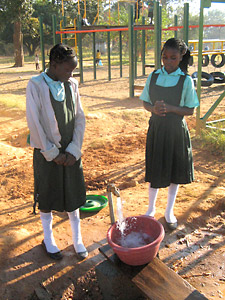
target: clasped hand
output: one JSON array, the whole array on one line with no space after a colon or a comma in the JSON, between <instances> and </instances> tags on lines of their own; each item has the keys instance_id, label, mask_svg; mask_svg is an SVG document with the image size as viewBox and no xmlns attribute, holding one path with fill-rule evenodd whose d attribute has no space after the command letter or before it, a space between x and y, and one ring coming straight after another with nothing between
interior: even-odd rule
<instances>
[{"instance_id":1,"label":"clasped hand","mask_svg":"<svg viewBox=\"0 0 225 300\"><path fill-rule=\"evenodd\" d=\"M167 111L168 113L167 108L167 104L162 100L160 101L156 101L155 103L153 112L157 115L162 116L166 116Z\"/></svg>"},{"instance_id":2,"label":"clasped hand","mask_svg":"<svg viewBox=\"0 0 225 300\"><path fill-rule=\"evenodd\" d=\"M70 166L74 165L76 161L76 158L71 154L67 152L65 153L60 153L53 161L57 164L59 165Z\"/></svg>"}]
</instances>

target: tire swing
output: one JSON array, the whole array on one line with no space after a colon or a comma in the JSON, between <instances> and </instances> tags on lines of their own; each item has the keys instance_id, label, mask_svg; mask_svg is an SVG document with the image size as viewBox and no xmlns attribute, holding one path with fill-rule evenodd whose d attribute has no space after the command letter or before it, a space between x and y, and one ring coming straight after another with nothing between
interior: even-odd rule
<instances>
[{"instance_id":1,"label":"tire swing","mask_svg":"<svg viewBox=\"0 0 225 300\"><path fill-rule=\"evenodd\" d=\"M202 66L205 67L209 65L209 56L207 55L203 55L202 58Z\"/></svg>"},{"instance_id":2,"label":"tire swing","mask_svg":"<svg viewBox=\"0 0 225 300\"><path fill-rule=\"evenodd\" d=\"M225 74L221 72L213 72L209 73L214 77L214 83L225 83Z\"/></svg>"},{"instance_id":3,"label":"tire swing","mask_svg":"<svg viewBox=\"0 0 225 300\"><path fill-rule=\"evenodd\" d=\"M212 76L211 74L204 72L202 72L201 77L202 78L207 80L201 80L201 86L211 86L213 84L214 80L213 74ZM193 78L195 86L197 85L198 73L199 72L194 72L191 77Z\"/></svg>"},{"instance_id":4,"label":"tire swing","mask_svg":"<svg viewBox=\"0 0 225 300\"><path fill-rule=\"evenodd\" d=\"M220 67L224 66L225 62L225 58L224 54L213 54L211 57L211 64L216 68L220 68ZM218 57L221 57L221 59L218 63L217 61Z\"/></svg>"}]
</instances>

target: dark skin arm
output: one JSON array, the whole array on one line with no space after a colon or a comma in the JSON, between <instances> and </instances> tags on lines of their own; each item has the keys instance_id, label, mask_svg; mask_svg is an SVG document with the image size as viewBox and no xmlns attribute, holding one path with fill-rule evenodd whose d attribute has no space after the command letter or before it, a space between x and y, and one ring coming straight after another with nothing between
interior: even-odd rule
<instances>
[{"instance_id":1,"label":"dark skin arm","mask_svg":"<svg viewBox=\"0 0 225 300\"><path fill-rule=\"evenodd\" d=\"M156 101L154 106L147 102L143 101L143 105L146 110L151 112L161 117L166 116L167 113L174 113L182 116L189 115L193 115L194 109L194 108L183 107L170 105L161 100L162 101Z\"/></svg>"},{"instance_id":2,"label":"dark skin arm","mask_svg":"<svg viewBox=\"0 0 225 300\"><path fill-rule=\"evenodd\" d=\"M53 160L56 164L61 165L63 165L64 164L66 159L66 155L62 153L59 153L57 157Z\"/></svg>"},{"instance_id":3,"label":"dark skin arm","mask_svg":"<svg viewBox=\"0 0 225 300\"><path fill-rule=\"evenodd\" d=\"M65 153L60 153L53 161L57 164L59 165L70 166L74 165L76 161L76 158L71 154L67 152L64 154Z\"/></svg>"},{"instance_id":4,"label":"dark skin arm","mask_svg":"<svg viewBox=\"0 0 225 300\"><path fill-rule=\"evenodd\" d=\"M64 166L70 166L74 165L76 161L76 157L75 157L71 154L67 152L64 154L66 155L66 159L64 163Z\"/></svg>"}]
</instances>

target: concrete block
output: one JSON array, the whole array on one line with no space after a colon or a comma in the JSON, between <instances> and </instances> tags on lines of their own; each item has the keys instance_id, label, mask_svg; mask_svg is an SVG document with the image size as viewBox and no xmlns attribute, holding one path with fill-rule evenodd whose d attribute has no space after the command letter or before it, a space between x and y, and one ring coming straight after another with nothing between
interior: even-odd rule
<instances>
[{"instance_id":1,"label":"concrete block","mask_svg":"<svg viewBox=\"0 0 225 300\"><path fill-rule=\"evenodd\" d=\"M142 300L147 299L136 286L132 283L130 279L126 277L123 273L107 260L105 260L99 264L95 268L96 274L99 286L103 295L104 300Z\"/></svg>"}]
</instances>

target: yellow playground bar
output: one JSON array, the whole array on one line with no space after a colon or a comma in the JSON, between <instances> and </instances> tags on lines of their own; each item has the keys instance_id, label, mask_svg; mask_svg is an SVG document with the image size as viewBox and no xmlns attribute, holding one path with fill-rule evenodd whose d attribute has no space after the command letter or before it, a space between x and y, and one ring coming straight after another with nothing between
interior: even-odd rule
<instances>
[{"instance_id":1,"label":"yellow playground bar","mask_svg":"<svg viewBox=\"0 0 225 300\"><path fill-rule=\"evenodd\" d=\"M225 40L217 39L212 39L210 40L203 40L203 47L202 54L206 54L210 55L217 54L224 54L225 52ZM190 51L192 56L197 56L198 54L198 45L199 41L197 40L189 40L189 47L194 49Z\"/></svg>"}]
</instances>

